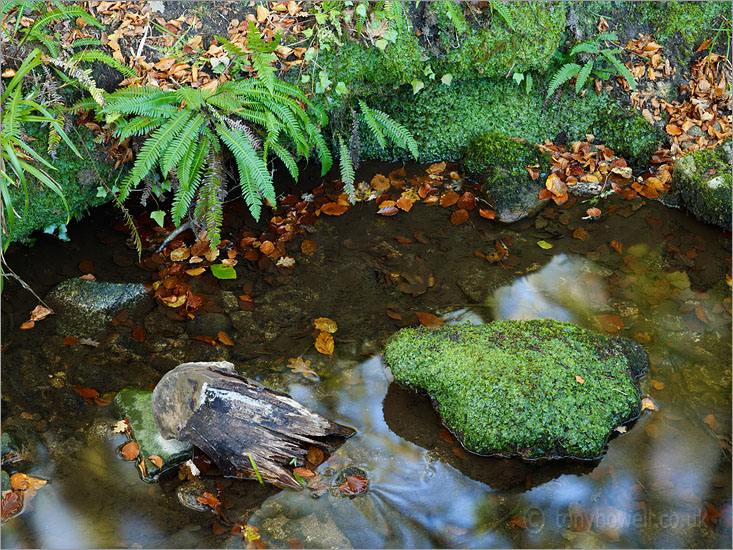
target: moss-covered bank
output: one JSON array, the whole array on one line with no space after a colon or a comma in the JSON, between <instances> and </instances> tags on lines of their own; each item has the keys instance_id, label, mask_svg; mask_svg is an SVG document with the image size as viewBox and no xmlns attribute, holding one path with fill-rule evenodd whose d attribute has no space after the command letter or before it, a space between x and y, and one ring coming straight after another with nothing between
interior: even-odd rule
<instances>
[{"instance_id":1,"label":"moss-covered bank","mask_svg":"<svg viewBox=\"0 0 733 550\"><path fill-rule=\"evenodd\" d=\"M646 354L639 345L627 339L602 336L569 324L551 320L499 321L484 325L461 325L432 328L423 327L402 329L388 342L384 357L398 383L429 393L444 422L456 435L467 449L477 453L507 456L518 455L528 459L570 457L589 459L599 457L612 429L640 415L640 395L635 379L643 374L647 365Z\"/></svg>"}]
</instances>

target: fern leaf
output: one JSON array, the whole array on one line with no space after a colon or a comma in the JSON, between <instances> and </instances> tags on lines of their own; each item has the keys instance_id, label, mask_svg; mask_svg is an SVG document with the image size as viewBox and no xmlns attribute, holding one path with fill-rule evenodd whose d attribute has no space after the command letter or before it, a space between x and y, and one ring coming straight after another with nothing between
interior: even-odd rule
<instances>
[{"instance_id":1,"label":"fern leaf","mask_svg":"<svg viewBox=\"0 0 733 550\"><path fill-rule=\"evenodd\" d=\"M121 140L131 136L139 136L147 134L159 126L164 122L166 117L153 118L149 117L135 117L127 122L118 124L114 130L113 135Z\"/></svg>"},{"instance_id":2,"label":"fern leaf","mask_svg":"<svg viewBox=\"0 0 733 550\"><path fill-rule=\"evenodd\" d=\"M547 96L550 96L553 92L578 73L581 69L580 65L573 63L567 63L558 70L553 77L548 88Z\"/></svg>"},{"instance_id":3,"label":"fern leaf","mask_svg":"<svg viewBox=\"0 0 733 550\"><path fill-rule=\"evenodd\" d=\"M569 54L571 58L578 53L582 53L599 54L600 50L598 44L591 42L584 42L574 46L571 50Z\"/></svg>"},{"instance_id":4,"label":"fern leaf","mask_svg":"<svg viewBox=\"0 0 733 550\"><path fill-rule=\"evenodd\" d=\"M189 111L183 110L168 120L147 138L130 172L120 185L119 201L124 201L132 188L136 186L149 172L173 140L187 124L192 115Z\"/></svg>"},{"instance_id":5,"label":"fern leaf","mask_svg":"<svg viewBox=\"0 0 733 550\"><path fill-rule=\"evenodd\" d=\"M353 163L348 148L341 137L339 135L339 159L341 179L342 182L347 185L353 185L355 179L355 175L353 167Z\"/></svg>"},{"instance_id":6,"label":"fern leaf","mask_svg":"<svg viewBox=\"0 0 733 550\"><path fill-rule=\"evenodd\" d=\"M262 40L258 29L253 21L250 21L249 24L247 36L247 44L249 49L256 53L263 53L268 54L274 52L280 42L281 36L280 32L278 31L269 43Z\"/></svg>"},{"instance_id":7,"label":"fern leaf","mask_svg":"<svg viewBox=\"0 0 733 550\"><path fill-rule=\"evenodd\" d=\"M204 161L208 156L211 150L209 141L207 137L203 136L198 142L191 142L189 149L182 160L178 169L179 185L175 193L171 210L172 219L176 227L180 226L180 222L188 210L196 194L204 173L203 166Z\"/></svg>"},{"instance_id":8,"label":"fern leaf","mask_svg":"<svg viewBox=\"0 0 733 550\"><path fill-rule=\"evenodd\" d=\"M271 93L274 92L275 70L271 63L275 58L274 54L264 53L257 53L252 56L252 64L257 73L257 77L263 81Z\"/></svg>"},{"instance_id":9,"label":"fern leaf","mask_svg":"<svg viewBox=\"0 0 733 550\"><path fill-rule=\"evenodd\" d=\"M101 111L106 114L113 113L131 114L141 116L158 116L161 108L166 108L176 101L176 93L171 91L162 91L158 88L142 87L134 87L132 88L126 88L116 91L107 97L107 106Z\"/></svg>"},{"instance_id":10,"label":"fern leaf","mask_svg":"<svg viewBox=\"0 0 733 550\"><path fill-rule=\"evenodd\" d=\"M222 164L220 155L210 154L199 192L195 212L195 216L206 228L210 242L211 250L215 249L220 243L221 238L220 231L223 219L223 210L222 206L223 196L226 192L222 175Z\"/></svg>"},{"instance_id":11,"label":"fern leaf","mask_svg":"<svg viewBox=\"0 0 733 550\"><path fill-rule=\"evenodd\" d=\"M620 75L624 77L632 90L636 90L636 85L634 77L625 65L613 55L606 50L602 50L601 52L604 56L616 69Z\"/></svg>"},{"instance_id":12,"label":"fern leaf","mask_svg":"<svg viewBox=\"0 0 733 550\"><path fill-rule=\"evenodd\" d=\"M195 141L200 129L204 122L203 115L200 113L191 119L179 134L173 139L163 155L161 157L160 162L161 172L164 177L167 177L169 171L179 163L191 142Z\"/></svg>"},{"instance_id":13,"label":"fern leaf","mask_svg":"<svg viewBox=\"0 0 733 550\"><path fill-rule=\"evenodd\" d=\"M386 141L381 129L374 118L372 111L368 108L364 102L360 100L359 103L360 103L361 111L364 117L364 118L381 148L386 148Z\"/></svg>"},{"instance_id":14,"label":"fern leaf","mask_svg":"<svg viewBox=\"0 0 733 550\"><path fill-rule=\"evenodd\" d=\"M511 30L516 31L511 13L507 6L498 1L493 1L489 3L492 9L492 10L496 10Z\"/></svg>"},{"instance_id":15,"label":"fern leaf","mask_svg":"<svg viewBox=\"0 0 733 550\"><path fill-rule=\"evenodd\" d=\"M78 6L68 6L63 9L56 9L36 19L28 34L31 38L35 38L34 34L39 33L51 22L56 20L65 19L76 18L80 17L85 20L88 24L93 25L101 29L105 28L96 19L85 10Z\"/></svg>"},{"instance_id":16,"label":"fern leaf","mask_svg":"<svg viewBox=\"0 0 733 550\"><path fill-rule=\"evenodd\" d=\"M578 73L575 84L575 91L577 95L585 84L593 68L594 62L595 61L591 60L584 65Z\"/></svg>"},{"instance_id":17,"label":"fern leaf","mask_svg":"<svg viewBox=\"0 0 733 550\"><path fill-rule=\"evenodd\" d=\"M101 46L103 45L101 41L97 39L90 37L81 38L76 40L72 42L71 47L74 48L90 46Z\"/></svg>"},{"instance_id":18,"label":"fern leaf","mask_svg":"<svg viewBox=\"0 0 733 550\"><path fill-rule=\"evenodd\" d=\"M136 71L130 67L121 63L112 57L98 50L81 51L73 56L72 56L71 60L81 62L90 62L99 61L118 71L127 77L133 77L137 76Z\"/></svg>"},{"instance_id":19,"label":"fern leaf","mask_svg":"<svg viewBox=\"0 0 733 550\"><path fill-rule=\"evenodd\" d=\"M401 148L409 151L416 161L419 155L418 145L414 138L408 129L394 120L385 113L381 111L366 107L383 132L394 143ZM366 106L362 105L362 112Z\"/></svg>"},{"instance_id":20,"label":"fern leaf","mask_svg":"<svg viewBox=\"0 0 733 550\"><path fill-rule=\"evenodd\" d=\"M271 140L268 140L266 147L269 147L280 159L285 165L291 175L296 182L298 181L299 171L295 157L275 139Z\"/></svg>"},{"instance_id":21,"label":"fern leaf","mask_svg":"<svg viewBox=\"0 0 733 550\"><path fill-rule=\"evenodd\" d=\"M317 151L322 168L321 172L321 176L324 176L331 168L333 161L330 151L322 134L319 132L312 137Z\"/></svg>"},{"instance_id":22,"label":"fern leaf","mask_svg":"<svg viewBox=\"0 0 733 550\"><path fill-rule=\"evenodd\" d=\"M254 218L258 220L260 215L262 199L260 194L274 206L276 202L275 192L267 165L260 155L255 151L246 135L240 132L229 129L219 123L216 127L217 132L235 156L240 175L240 184L244 198Z\"/></svg>"},{"instance_id":23,"label":"fern leaf","mask_svg":"<svg viewBox=\"0 0 733 550\"><path fill-rule=\"evenodd\" d=\"M454 3L453 1L449 1L442 4L446 11L447 16L453 24L456 30L459 35L463 34L469 30L460 4Z\"/></svg>"}]
</instances>

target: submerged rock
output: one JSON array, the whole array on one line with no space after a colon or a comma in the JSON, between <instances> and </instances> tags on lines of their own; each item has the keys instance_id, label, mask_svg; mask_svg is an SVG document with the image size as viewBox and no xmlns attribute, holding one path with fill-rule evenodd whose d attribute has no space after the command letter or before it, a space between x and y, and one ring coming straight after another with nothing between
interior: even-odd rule
<instances>
[{"instance_id":1,"label":"submerged rock","mask_svg":"<svg viewBox=\"0 0 733 550\"><path fill-rule=\"evenodd\" d=\"M728 139L713 150L700 150L684 156L677 160L674 167L671 190L679 194L683 203L696 217L702 221L716 225L726 230L731 231L731 140Z\"/></svg>"},{"instance_id":2,"label":"submerged rock","mask_svg":"<svg viewBox=\"0 0 733 550\"><path fill-rule=\"evenodd\" d=\"M73 278L62 282L50 291L46 299L56 315L58 333L64 336L89 337L101 332L119 310L128 309L133 317L142 315L152 308L153 302L143 284L129 283L113 283Z\"/></svg>"},{"instance_id":3,"label":"submerged rock","mask_svg":"<svg viewBox=\"0 0 733 550\"><path fill-rule=\"evenodd\" d=\"M570 457L588 459L599 457L613 428L639 417L641 410L641 399L636 381L647 369L646 354L639 345L628 339L603 336L566 323L550 320L527 321L499 321L484 325L457 325L434 328L419 327L399 330L388 342L384 356L397 382L410 388L427 392L443 421L467 449L478 454L517 456L529 459Z\"/></svg>"},{"instance_id":4,"label":"submerged rock","mask_svg":"<svg viewBox=\"0 0 733 550\"><path fill-rule=\"evenodd\" d=\"M483 192L495 203L496 220L506 223L510 223L535 214L547 203L549 199L539 199L538 195L550 172L550 156L531 144L523 141L519 141L498 132L487 132L478 136L471 141L464 159L467 175L481 183ZM533 181L526 166L538 166L539 177Z\"/></svg>"},{"instance_id":5,"label":"submerged rock","mask_svg":"<svg viewBox=\"0 0 733 550\"><path fill-rule=\"evenodd\" d=\"M140 452L140 458L144 460L147 474L143 479L147 481L155 481L161 473L191 458L192 454L192 445L187 442L181 442L174 439L167 439L161 435L153 415L152 402L153 390L144 388L125 388L116 395L114 402L120 415L128 420L132 439L137 442ZM148 458L151 456L159 456L163 462L159 468Z\"/></svg>"}]
</instances>

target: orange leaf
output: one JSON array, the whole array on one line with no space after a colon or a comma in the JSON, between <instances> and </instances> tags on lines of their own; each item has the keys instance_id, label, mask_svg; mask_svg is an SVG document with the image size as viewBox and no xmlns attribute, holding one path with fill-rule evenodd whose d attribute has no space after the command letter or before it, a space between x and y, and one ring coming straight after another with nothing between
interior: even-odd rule
<instances>
[{"instance_id":1,"label":"orange leaf","mask_svg":"<svg viewBox=\"0 0 733 550\"><path fill-rule=\"evenodd\" d=\"M35 322L33 321L25 321L27 322L22 323L19 328L22 330L28 330L34 328L35 324Z\"/></svg>"},{"instance_id":2,"label":"orange leaf","mask_svg":"<svg viewBox=\"0 0 733 550\"><path fill-rule=\"evenodd\" d=\"M98 398L100 395L98 391L93 389L79 386L76 386L72 389L81 396L86 399L91 399Z\"/></svg>"},{"instance_id":3,"label":"orange leaf","mask_svg":"<svg viewBox=\"0 0 733 550\"><path fill-rule=\"evenodd\" d=\"M121 455L127 460L135 460L139 455L139 449L138 444L134 441L128 441L122 448Z\"/></svg>"},{"instance_id":4,"label":"orange leaf","mask_svg":"<svg viewBox=\"0 0 733 550\"><path fill-rule=\"evenodd\" d=\"M578 382L580 384L584 384L584 379L578 375L576 375L575 378L576 382Z\"/></svg>"},{"instance_id":5,"label":"orange leaf","mask_svg":"<svg viewBox=\"0 0 733 550\"><path fill-rule=\"evenodd\" d=\"M413 201L405 196L401 196L396 202L396 206L400 209L406 212L410 211L413 205Z\"/></svg>"},{"instance_id":6,"label":"orange leaf","mask_svg":"<svg viewBox=\"0 0 733 550\"><path fill-rule=\"evenodd\" d=\"M494 210L488 209L479 209L479 213L481 217L492 220L495 219L496 213Z\"/></svg>"},{"instance_id":7,"label":"orange leaf","mask_svg":"<svg viewBox=\"0 0 733 550\"><path fill-rule=\"evenodd\" d=\"M330 355L334 352L334 340L332 335L328 332L322 331L317 335L315 342L315 347L317 351L323 354Z\"/></svg>"},{"instance_id":8,"label":"orange leaf","mask_svg":"<svg viewBox=\"0 0 733 550\"><path fill-rule=\"evenodd\" d=\"M23 506L23 493L11 491L3 491L2 500L0 506L2 520L3 522L14 516L22 510Z\"/></svg>"},{"instance_id":9,"label":"orange leaf","mask_svg":"<svg viewBox=\"0 0 733 550\"><path fill-rule=\"evenodd\" d=\"M528 525L527 524L527 518L523 516L518 516L511 519L507 524L508 526L513 527L518 527L522 529L527 529Z\"/></svg>"},{"instance_id":10,"label":"orange leaf","mask_svg":"<svg viewBox=\"0 0 733 550\"><path fill-rule=\"evenodd\" d=\"M156 466L156 467L161 468L163 464L163 461L161 457L157 455L152 455L148 457L148 460Z\"/></svg>"},{"instance_id":11,"label":"orange leaf","mask_svg":"<svg viewBox=\"0 0 733 550\"><path fill-rule=\"evenodd\" d=\"M190 276L195 277L200 275L205 272L205 268L203 267L198 267L192 269L186 270L186 274Z\"/></svg>"},{"instance_id":12,"label":"orange leaf","mask_svg":"<svg viewBox=\"0 0 733 550\"><path fill-rule=\"evenodd\" d=\"M93 274L89 273L79 277L81 279L94 281L96 278Z\"/></svg>"},{"instance_id":13,"label":"orange leaf","mask_svg":"<svg viewBox=\"0 0 733 550\"><path fill-rule=\"evenodd\" d=\"M46 480L29 476L23 473L16 473L9 477L12 490L29 491L34 491L48 483L48 481Z\"/></svg>"},{"instance_id":14,"label":"orange leaf","mask_svg":"<svg viewBox=\"0 0 733 550\"><path fill-rule=\"evenodd\" d=\"M390 180L385 176L381 174L376 174L372 179L370 183L371 187L375 190L381 192L388 190L390 187Z\"/></svg>"},{"instance_id":15,"label":"orange leaf","mask_svg":"<svg viewBox=\"0 0 733 550\"><path fill-rule=\"evenodd\" d=\"M717 431L717 425L716 420L713 414L708 414L703 420L703 422L709 426L711 430L716 431Z\"/></svg>"},{"instance_id":16,"label":"orange leaf","mask_svg":"<svg viewBox=\"0 0 733 550\"><path fill-rule=\"evenodd\" d=\"M554 195L561 196L567 193L567 189L565 184L555 173L551 173L548 177L545 184L546 189Z\"/></svg>"},{"instance_id":17,"label":"orange leaf","mask_svg":"<svg viewBox=\"0 0 733 550\"><path fill-rule=\"evenodd\" d=\"M572 237L584 241L588 239L589 238L589 234L583 227L579 227L573 232Z\"/></svg>"},{"instance_id":18,"label":"orange leaf","mask_svg":"<svg viewBox=\"0 0 733 550\"><path fill-rule=\"evenodd\" d=\"M678 136L682 134L683 133L681 129L677 126L673 124L667 124L665 128L666 132L670 135L674 136Z\"/></svg>"},{"instance_id":19,"label":"orange leaf","mask_svg":"<svg viewBox=\"0 0 733 550\"><path fill-rule=\"evenodd\" d=\"M312 471L306 468L300 467L296 467L293 471L294 474L300 476L298 477L306 478L310 477L315 475L316 474Z\"/></svg>"},{"instance_id":20,"label":"orange leaf","mask_svg":"<svg viewBox=\"0 0 733 550\"><path fill-rule=\"evenodd\" d=\"M457 203L460 197L458 194L453 191L449 191L445 193L440 197L440 206L445 207L451 206Z\"/></svg>"},{"instance_id":21,"label":"orange leaf","mask_svg":"<svg viewBox=\"0 0 733 550\"><path fill-rule=\"evenodd\" d=\"M39 321L43 319L54 312L51 309L38 305L31 311L30 321Z\"/></svg>"},{"instance_id":22,"label":"orange leaf","mask_svg":"<svg viewBox=\"0 0 733 550\"><path fill-rule=\"evenodd\" d=\"M458 208L464 209L470 211L474 209L476 205L476 200L474 194L470 192L466 191L460 198L457 203Z\"/></svg>"},{"instance_id":23,"label":"orange leaf","mask_svg":"<svg viewBox=\"0 0 733 550\"><path fill-rule=\"evenodd\" d=\"M328 318L322 317L314 320L314 325L316 329L333 334L338 331L338 326L336 322Z\"/></svg>"},{"instance_id":24,"label":"orange leaf","mask_svg":"<svg viewBox=\"0 0 733 550\"><path fill-rule=\"evenodd\" d=\"M597 317L603 329L608 332L614 333L624 328L624 324L622 319L618 316L613 314L604 314Z\"/></svg>"},{"instance_id":25,"label":"orange leaf","mask_svg":"<svg viewBox=\"0 0 733 550\"><path fill-rule=\"evenodd\" d=\"M132 332L132 336L134 340L141 343L145 341L146 339L146 331L143 327L139 326L134 328Z\"/></svg>"},{"instance_id":26,"label":"orange leaf","mask_svg":"<svg viewBox=\"0 0 733 550\"><path fill-rule=\"evenodd\" d=\"M433 314L425 312L416 312L419 321L423 326L432 327L436 327L445 325L445 321Z\"/></svg>"},{"instance_id":27,"label":"orange leaf","mask_svg":"<svg viewBox=\"0 0 733 550\"><path fill-rule=\"evenodd\" d=\"M274 245L271 241L267 240L263 242L262 243L259 248L260 252L266 255L268 255L272 253L275 249Z\"/></svg>"},{"instance_id":28,"label":"orange leaf","mask_svg":"<svg viewBox=\"0 0 733 550\"><path fill-rule=\"evenodd\" d=\"M218 331L217 336L218 340L223 344L229 346L234 346L234 342L231 339L227 334L227 333L223 331Z\"/></svg>"},{"instance_id":29,"label":"orange leaf","mask_svg":"<svg viewBox=\"0 0 733 550\"><path fill-rule=\"evenodd\" d=\"M654 389L659 390L665 389L663 388L665 387L664 383L656 380L650 380L650 382Z\"/></svg>"},{"instance_id":30,"label":"orange leaf","mask_svg":"<svg viewBox=\"0 0 733 550\"><path fill-rule=\"evenodd\" d=\"M622 254L623 247L623 243L619 241L613 240L609 242L612 249L613 248L617 253Z\"/></svg>"},{"instance_id":31,"label":"orange leaf","mask_svg":"<svg viewBox=\"0 0 733 550\"><path fill-rule=\"evenodd\" d=\"M458 209L451 214L451 223L455 226L459 225L467 221L469 217L468 212L464 209Z\"/></svg>"},{"instance_id":32,"label":"orange leaf","mask_svg":"<svg viewBox=\"0 0 733 550\"><path fill-rule=\"evenodd\" d=\"M327 215L336 216L342 215L348 208L348 206L332 202L331 203L327 203L321 206L320 212Z\"/></svg>"},{"instance_id":33,"label":"orange leaf","mask_svg":"<svg viewBox=\"0 0 733 550\"><path fill-rule=\"evenodd\" d=\"M452 445L455 441L456 443L456 439L451 432L444 428L440 429L439 438Z\"/></svg>"},{"instance_id":34,"label":"orange leaf","mask_svg":"<svg viewBox=\"0 0 733 550\"><path fill-rule=\"evenodd\" d=\"M594 218L601 216L601 212L602 213L600 209L595 207L594 207L587 209L586 214L587 215Z\"/></svg>"},{"instance_id":35,"label":"orange leaf","mask_svg":"<svg viewBox=\"0 0 733 550\"><path fill-rule=\"evenodd\" d=\"M358 495L363 493L368 489L369 481L365 478L358 475L351 476L348 476L346 479L338 488L341 493L347 495Z\"/></svg>"},{"instance_id":36,"label":"orange leaf","mask_svg":"<svg viewBox=\"0 0 733 550\"><path fill-rule=\"evenodd\" d=\"M310 446L306 456L306 460L311 464L316 467L323 463L326 458L324 452L319 448L314 446Z\"/></svg>"},{"instance_id":37,"label":"orange leaf","mask_svg":"<svg viewBox=\"0 0 733 550\"><path fill-rule=\"evenodd\" d=\"M205 504L213 508L220 504L220 500L215 496L208 492L204 492L202 496L197 497L197 501L203 504Z\"/></svg>"},{"instance_id":38,"label":"orange leaf","mask_svg":"<svg viewBox=\"0 0 733 550\"><path fill-rule=\"evenodd\" d=\"M301 252L305 254L309 254L316 250L316 245L314 241L307 239L306 239L300 244Z\"/></svg>"}]
</instances>

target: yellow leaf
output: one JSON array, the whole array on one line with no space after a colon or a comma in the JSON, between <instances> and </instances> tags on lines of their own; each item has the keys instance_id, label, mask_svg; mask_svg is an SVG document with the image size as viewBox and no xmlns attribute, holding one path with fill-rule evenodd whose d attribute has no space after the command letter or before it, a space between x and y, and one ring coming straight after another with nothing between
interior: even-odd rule
<instances>
[{"instance_id":1,"label":"yellow leaf","mask_svg":"<svg viewBox=\"0 0 733 550\"><path fill-rule=\"evenodd\" d=\"M334 342L333 337L330 333L321 331L317 336L315 342L315 347L317 351L323 354L330 355L334 352Z\"/></svg>"},{"instance_id":2,"label":"yellow leaf","mask_svg":"<svg viewBox=\"0 0 733 550\"><path fill-rule=\"evenodd\" d=\"M150 455L152 456L148 456L148 460L156 466L156 467L161 468L163 464L162 458L160 456L156 455Z\"/></svg>"},{"instance_id":3,"label":"yellow leaf","mask_svg":"<svg viewBox=\"0 0 733 550\"><path fill-rule=\"evenodd\" d=\"M190 269L185 271L188 275L193 277L198 276L205 272L205 268L203 267L199 267L197 268Z\"/></svg>"},{"instance_id":4,"label":"yellow leaf","mask_svg":"<svg viewBox=\"0 0 733 550\"><path fill-rule=\"evenodd\" d=\"M337 323L328 318L321 317L314 320L314 325L316 329L329 333L335 333L338 329Z\"/></svg>"},{"instance_id":5,"label":"yellow leaf","mask_svg":"<svg viewBox=\"0 0 733 550\"><path fill-rule=\"evenodd\" d=\"M548 177L545 184L546 189L552 193L552 194L560 196L564 195L567 191L566 185L555 173L551 173Z\"/></svg>"},{"instance_id":6,"label":"yellow leaf","mask_svg":"<svg viewBox=\"0 0 733 550\"><path fill-rule=\"evenodd\" d=\"M641 410L650 410L652 411L657 410L657 406L654 401L650 398L646 397L642 399L641 408Z\"/></svg>"},{"instance_id":7,"label":"yellow leaf","mask_svg":"<svg viewBox=\"0 0 733 550\"><path fill-rule=\"evenodd\" d=\"M190 255L190 249L187 247L181 247L176 249L171 252L170 257L171 261L179 262L188 259Z\"/></svg>"}]
</instances>

